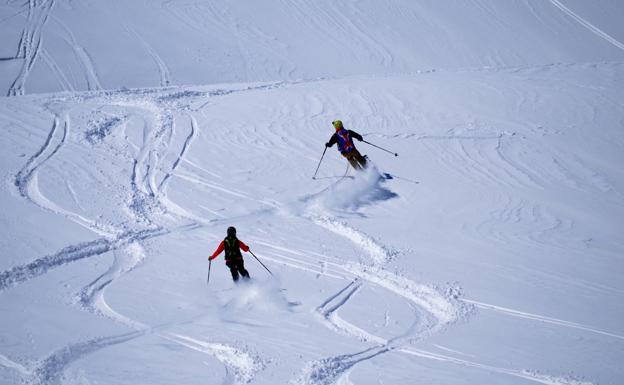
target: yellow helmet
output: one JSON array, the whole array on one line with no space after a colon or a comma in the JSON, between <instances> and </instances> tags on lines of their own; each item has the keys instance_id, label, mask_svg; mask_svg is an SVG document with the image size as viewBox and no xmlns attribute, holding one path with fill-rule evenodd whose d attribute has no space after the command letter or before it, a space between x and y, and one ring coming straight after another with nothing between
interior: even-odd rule
<instances>
[{"instance_id":1,"label":"yellow helmet","mask_svg":"<svg viewBox=\"0 0 624 385\"><path fill-rule=\"evenodd\" d=\"M336 120L332 122L332 124L336 130L342 129L343 128L343 124L341 120Z\"/></svg>"}]
</instances>

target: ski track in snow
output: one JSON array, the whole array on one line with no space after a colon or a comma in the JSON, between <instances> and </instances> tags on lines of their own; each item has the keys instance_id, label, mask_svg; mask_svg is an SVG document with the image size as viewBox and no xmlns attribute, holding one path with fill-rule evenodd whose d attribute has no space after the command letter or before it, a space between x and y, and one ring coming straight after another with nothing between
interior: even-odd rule
<instances>
[{"instance_id":1,"label":"ski track in snow","mask_svg":"<svg viewBox=\"0 0 624 385\"><path fill-rule=\"evenodd\" d=\"M20 375L25 376L29 375L30 374L30 370L21 364L13 361L11 360L7 357L1 354L0 355L0 366L17 371Z\"/></svg>"},{"instance_id":2,"label":"ski track in snow","mask_svg":"<svg viewBox=\"0 0 624 385\"><path fill-rule=\"evenodd\" d=\"M412 327L406 338L412 342L423 339L457 320L466 310L462 306L452 302L437 291L424 285L419 285L407 279L383 270L383 266L392 260L397 253L360 231L325 215L307 213L302 216L311 222L347 239L366 252L370 257L370 265L326 262L325 263L357 277L344 288L324 301L316 310L324 324L337 333L350 335L364 341L375 342L376 346L357 353L328 357L308 363L296 383L308 385L319 385L334 384L338 381L346 381L345 374L358 363L395 350L399 343L407 336L401 336L391 340L381 338L346 321L338 315L338 309L347 304L350 299L358 293L364 282L383 288L394 294L404 298L423 311L418 320L418 327Z\"/></svg>"},{"instance_id":3,"label":"ski track in snow","mask_svg":"<svg viewBox=\"0 0 624 385\"><path fill-rule=\"evenodd\" d=\"M28 12L27 19L18 46L18 51L15 58L23 58L24 62L20 72L9 89L8 96L16 96L25 94L25 85L28 77L42 49L42 37L43 29L54 6L54 0L28 0Z\"/></svg>"},{"instance_id":4,"label":"ski track in snow","mask_svg":"<svg viewBox=\"0 0 624 385\"><path fill-rule=\"evenodd\" d=\"M196 134L198 124L194 116L190 115L189 117L191 122L190 127L189 133L178 156L171 166L171 170L164 176L159 186L159 191L164 191L167 182L178 166L183 159L185 154L190 146L192 141Z\"/></svg>"},{"instance_id":5,"label":"ski track in snow","mask_svg":"<svg viewBox=\"0 0 624 385\"><path fill-rule=\"evenodd\" d=\"M348 302L362 287L362 281L358 277L345 287L322 303L316 310L327 327L338 333L353 336L363 341L372 342L377 345L354 354L347 354L329 357L314 361L307 364L302 373L296 382L305 385L328 385L346 381L349 370L359 363L394 350L396 348L390 345L390 341L376 336L346 321L338 315L338 310Z\"/></svg>"},{"instance_id":6,"label":"ski track in snow","mask_svg":"<svg viewBox=\"0 0 624 385\"><path fill-rule=\"evenodd\" d=\"M5 290L17 284L24 282L42 275L46 273L50 270L64 265L70 263L118 249L132 243L141 241L171 233L171 230L162 228L137 231L130 231L112 239L106 238L101 238L68 246L55 253L35 260L27 264L23 265L15 266L9 270L0 273L0 292ZM180 229L187 229L192 227L187 226Z\"/></svg>"},{"instance_id":7,"label":"ski track in snow","mask_svg":"<svg viewBox=\"0 0 624 385\"><path fill-rule=\"evenodd\" d=\"M251 382L256 373L264 368L264 364L260 358L245 351L226 344L206 342L198 339L183 335L172 333L163 337L166 339L186 347L212 356L221 362L227 369L226 377L222 384L241 385Z\"/></svg>"},{"instance_id":8,"label":"ski track in snow","mask_svg":"<svg viewBox=\"0 0 624 385\"><path fill-rule=\"evenodd\" d=\"M28 184L36 170L47 160L55 154L65 140L67 128L64 126L62 137L57 145L55 146L51 144L56 135L60 122L58 116L54 120L53 125L42 147L32 156L29 159L23 168L16 174L14 182L15 185L18 189L21 196L28 199ZM42 155L51 147L53 148L47 156ZM43 158L43 161L38 159Z\"/></svg>"},{"instance_id":9,"label":"ski track in snow","mask_svg":"<svg viewBox=\"0 0 624 385\"><path fill-rule=\"evenodd\" d=\"M364 341L383 342L375 338L370 334L359 328L356 328L342 320L338 315L337 310L349 301L362 287L362 283L359 279L355 279L344 288L337 293L326 300L315 310L322 318L328 327L341 334L357 336L359 338Z\"/></svg>"},{"instance_id":10,"label":"ski track in snow","mask_svg":"<svg viewBox=\"0 0 624 385\"><path fill-rule=\"evenodd\" d=\"M482 238L486 237L502 245L507 245L512 242L518 242L532 247L556 249L566 252L572 250L583 251L581 245L575 246L564 240L560 240L560 236L570 233L574 228L574 222L568 219L558 217L542 205L524 201L513 201L507 195L503 204L502 208L494 210L490 213L490 218L474 226L474 231ZM519 223L526 223L531 225L531 229L521 236L516 234L511 234L505 230L505 225L513 225ZM576 282L568 281L566 284L580 286L589 287L589 284L583 284L580 280ZM594 287L594 290L604 291L604 288Z\"/></svg>"},{"instance_id":11,"label":"ski track in snow","mask_svg":"<svg viewBox=\"0 0 624 385\"><path fill-rule=\"evenodd\" d=\"M414 138L422 143L431 151L440 154L440 161L445 169L459 177L468 178L475 183L499 185L508 188L543 187L536 178L523 169L519 164L504 154L503 147L508 137L513 137L516 133L502 133L490 135L452 135L440 136L424 135ZM472 143L468 147L465 142Z\"/></svg>"},{"instance_id":12,"label":"ski track in snow","mask_svg":"<svg viewBox=\"0 0 624 385\"><path fill-rule=\"evenodd\" d=\"M351 355L344 355L322 359L309 364L299 379L298 383L308 385L314 385L339 384L357 362L363 361L384 353L392 351L418 357L484 370L491 372L509 375L548 385L592 385L587 382L579 382L575 380L546 375L529 371L497 367L414 348L396 347L389 346L390 341L370 333L339 317L338 311L361 287L361 281L354 280L336 294L324 302L317 310L329 328L343 334L350 335L364 341L375 343L376 347Z\"/></svg>"},{"instance_id":13,"label":"ski track in snow","mask_svg":"<svg viewBox=\"0 0 624 385\"><path fill-rule=\"evenodd\" d=\"M530 313L485 303L463 298L462 301L482 309L494 311L515 317L533 320L540 322L577 329L589 332L624 340L624 336L591 327L577 323L540 315Z\"/></svg>"},{"instance_id":14,"label":"ski track in snow","mask_svg":"<svg viewBox=\"0 0 624 385\"><path fill-rule=\"evenodd\" d=\"M316 310L330 329L342 334L350 335L364 341L375 343L377 346L358 353L326 358L312 362L305 368L297 383L308 385L319 385L338 384L342 381L346 381L345 377L350 369L357 363L391 351L468 367L481 369L491 372L509 375L548 385L590 385L590 382L580 382L573 379L552 376L530 371L504 368L484 364L418 349L389 345L394 341L389 341L366 331L341 318L338 314L338 310L346 304L348 300L360 290L362 283L359 278L351 282L337 293L329 298Z\"/></svg>"},{"instance_id":15,"label":"ski track in snow","mask_svg":"<svg viewBox=\"0 0 624 385\"><path fill-rule=\"evenodd\" d=\"M391 351L402 353L421 358L435 360L512 376L547 385L591 385L591 382L581 381L572 378L549 375L529 370L498 367L418 349L390 346L388 341L356 326L338 316L338 310L357 294L365 282L374 284L404 298L426 312L422 315L428 320L420 335L411 341L424 338L456 320L469 312L471 307L500 312L511 316L573 328L621 339L620 335L603 331L580 324L487 304L469 299L455 298L455 304L434 289L424 285L419 285L407 279L383 270L383 264L392 259L395 253L365 234L350 227L345 223L323 216L308 215L303 217L324 228L348 239L361 248L371 257L372 266L315 260L305 261L307 253L303 253L259 240L253 242L292 254L291 258L276 252L262 258L274 261L289 267L343 280L353 279L348 285L327 299L315 310L328 328L338 333L352 336L360 340L375 343L376 347L353 354L328 357L310 362L294 382L298 384L311 385L337 384L348 380L346 377L351 369L358 363ZM458 301L467 304L469 308L464 308Z\"/></svg>"},{"instance_id":16,"label":"ski track in snow","mask_svg":"<svg viewBox=\"0 0 624 385\"><path fill-rule=\"evenodd\" d=\"M113 237L117 232L109 226L97 222L87 218L77 213L66 210L47 199L44 194L40 191L38 181L38 173L42 166L58 153L65 144L67 140L70 127L70 122L68 116L64 117L62 123L58 114L54 119L53 125L43 145L28 161L24 167L15 175L14 184L18 188L19 195L43 209L62 216L100 235L104 236ZM62 125L62 131L58 128Z\"/></svg>"},{"instance_id":17,"label":"ski track in snow","mask_svg":"<svg viewBox=\"0 0 624 385\"><path fill-rule=\"evenodd\" d=\"M60 86L63 91L73 92L76 90L71 83L67 78L65 74L61 68L51 55L47 51L46 49L41 49L40 53L43 59L46 63L51 71L55 76L59 82Z\"/></svg>"},{"instance_id":18,"label":"ski track in snow","mask_svg":"<svg viewBox=\"0 0 624 385\"><path fill-rule=\"evenodd\" d=\"M132 320L127 317L122 315L111 308L106 301L104 295L105 288L121 276L131 271L137 266L146 258L145 251L138 241L133 241L124 246L114 250L114 261L107 271L102 274L89 284L84 287L76 297L76 302L80 303L82 307L94 313L106 316L114 320L138 330L148 328L145 324Z\"/></svg>"},{"instance_id":19,"label":"ski track in snow","mask_svg":"<svg viewBox=\"0 0 624 385\"><path fill-rule=\"evenodd\" d=\"M191 143L196 131L196 119L189 113L190 125L190 132L171 166L164 166L169 147L176 133L176 118L173 112L173 107L166 105L166 95L159 98L134 98L108 102L113 105L140 110L145 114L146 129L143 136L143 142L133 160L132 173L130 180L131 195L128 207L135 217L137 222L151 224L155 223L153 217L155 212L163 213L168 212L201 224L201 219L187 212L166 198L166 184L182 160ZM167 172L162 170L169 168Z\"/></svg>"},{"instance_id":20,"label":"ski track in snow","mask_svg":"<svg viewBox=\"0 0 624 385\"><path fill-rule=\"evenodd\" d=\"M155 331L146 324L129 318L119 313L109 306L104 297L104 289L116 279L132 270L145 259L145 252L138 242L129 245L115 253L115 261L107 271L83 289L77 297L78 302L89 311L102 315L136 330L141 335ZM227 375L222 384L241 385L250 382L257 371L261 370L264 366L259 357L226 344L202 341L188 336L176 333L170 333L156 332L156 336L193 350L207 354L220 361L226 368Z\"/></svg>"},{"instance_id":21,"label":"ski track in snow","mask_svg":"<svg viewBox=\"0 0 624 385\"><path fill-rule=\"evenodd\" d=\"M326 358L308 363L299 378L295 379L294 383L300 385L330 385L338 383L340 381L345 381L344 378L350 369L357 364L374 358L378 356L394 350L392 347L385 345L377 346L352 354L347 354Z\"/></svg>"},{"instance_id":22,"label":"ski track in snow","mask_svg":"<svg viewBox=\"0 0 624 385\"><path fill-rule=\"evenodd\" d=\"M357 363L391 351L427 359L508 375L547 385L592 385L592 382L580 381L572 378L554 376L528 370L523 370L498 367L415 348L388 345L392 342L360 328L345 320L338 315L338 310L348 302L350 298L360 290L362 285L361 278L357 278L337 293L329 298L320 306L316 310L328 327L338 333L350 335L363 341L375 343L377 346L358 353L321 359L308 364L295 383L307 385L319 385L338 384L342 381L346 381L345 377L350 369ZM563 326L568 326L620 338L619 336L590 329L564 321L518 312L510 309L500 308L474 301L463 299L459 300L481 308L492 309L516 316L547 322Z\"/></svg>"},{"instance_id":23,"label":"ski track in snow","mask_svg":"<svg viewBox=\"0 0 624 385\"><path fill-rule=\"evenodd\" d=\"M52 16L52 20L60 26L67 36L62 38L73 51L75 56L82 65L84 73L84 79L87 85L87 90L93 91L94 90L99 90L103 89L96 70L94 63L86 49L79 44L78 43L74 34L71 30L69 26L58 17Z\"/></svg>"},{"instance_id":24,"label":"ski track in snow","mask_svg":"<svg viewBox=\"0 0 624 385\"><path fill-rule=\"evenodd\" d=\"M132 332L119 335L104 337L100 337L67 345L53 352L48 356L35 364L34 368L26 378L29 385L61 385L63 382L63 375L67 366L83 357L101 349L133 340L144 335L144 332Z\"/></svg>"},{"instance_id":25,"label":"ski track in snow","mask_svg":"<svg viewBox=\"0 0 624 385\"><path fill-rule=\"evenodd\" d=\"M129 26L125 26L126 30L138 40L152 58L157 65L160 76L160 86L163 87L169 86L171 83L171 76L170 71L163 59L161 58L153 47L135 30Z\"/></svg>"},{"instance_id":26,"label":"ski track in snow","mask_svg":"<svg viewBox=\"0 0 624 385\"><path fill-rule=\"evenodd\" d=\"M345 223L330 218L326 216L310 216L309 219L314 223L338 235L345 237L362 249L372 258L372 266L379 267L383 266L392 260L397 253L376 241L371 237L349 226Z\"/></svg>"},{"instance_id":27,"label":"ski track in snow","mask_svg":"<svg viewBox=\"0 0 624 385\"><path fill-rule=\"evenodd\" d=\"M564 5L558 0L550 0L550 2L564 13L580 24L591 32L595 34L599 37L605 40L619 49L624 50L624 44L623 44L597 27L580 16Z\"/></svg>"},{"instance_id":28,"label":"ski track in snow","mask_svg":"<svg viewBox=\"0 0 624 385\"><path fill-rule=\"evenodd\" d=\"M567 377L562 377L544 374L538 372L527 370L507 369L479 363L454 357L431 352L423 350L409 348L411 349L399 349L400 352L422 358L473 368L484 370L489 372L503 374L520 378L534 382L549 385L594 385L592 382L580 381L576 379Z\"/></svg>"}]
</instances>

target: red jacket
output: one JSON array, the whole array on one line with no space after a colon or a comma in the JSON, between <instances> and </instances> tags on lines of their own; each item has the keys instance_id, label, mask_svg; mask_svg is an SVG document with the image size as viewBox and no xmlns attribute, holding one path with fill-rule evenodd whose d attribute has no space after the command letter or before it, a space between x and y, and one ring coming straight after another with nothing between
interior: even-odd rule
<instances>
[{"instance_id":1,"label":"red jacket","mask_svg":"<svg viewBox=\"0 0 624 385\"><path fill-rule=\"evenodd\" d=\"M224 250L225 246L225 243L224 245L225 240L222 240L220 244L217 249L209 258L209 260L213 260L214 259ZM249 247L239 239L238 241L239 243L239 248L244 251L247 252L249 251Z\"/></svg>"}]
</instances>

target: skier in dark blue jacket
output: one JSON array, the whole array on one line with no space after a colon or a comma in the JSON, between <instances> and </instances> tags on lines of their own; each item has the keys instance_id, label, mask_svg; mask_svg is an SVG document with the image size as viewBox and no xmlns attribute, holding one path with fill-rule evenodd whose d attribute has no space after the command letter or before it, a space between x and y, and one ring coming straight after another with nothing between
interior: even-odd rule
<instances>
[{"instance_id":1,"label":"skier in dark blue jacket","mask_svg":"<svg viewBox=\"0 0 624 385\"><path fill-rule=\"evenodd\" d=\"M338 149L342 154L356 170L360 170L366 168L366 158L360 154L360 152L354 147L353 138L362 141L363 139L361 135L356 132L351 130L347 130L343 127L343 123L339 120L332 121L332 123L336 131L325 145L328 147L332 147L336 142L338 145Z\"/></svg>"}]
</instances>

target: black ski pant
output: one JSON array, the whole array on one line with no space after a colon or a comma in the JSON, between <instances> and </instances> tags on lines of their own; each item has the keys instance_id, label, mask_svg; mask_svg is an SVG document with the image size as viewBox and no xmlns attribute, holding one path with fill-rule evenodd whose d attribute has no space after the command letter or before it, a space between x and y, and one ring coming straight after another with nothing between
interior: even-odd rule
<instances>
[{"instance_id":1,"label":"black ski pant","mask_svg":"<svg viewBox=\"0 0 624 385\"><path fill-rule=\"evenodd\" d=\"M366 167L366 158L362 156L360 152L356 149L354 147L354 149L347 153L342 153L342 156L346 158L354 169L358 170L365 169Z\"/></svg>"},{"instance_id":2,"label":"black ski pant","mask_svg":"<svg viewBox=\"0 0 624 385\"><path fill-rule=\"evenodd\" d=\"M241 257L241 259L235 259L226 261L226 265L230 270L232 277L235 282L239 280L239 272L244 278L249 279L250 277L248 272L244 267L244 261Z\"/></svg>"}]
</instances>

